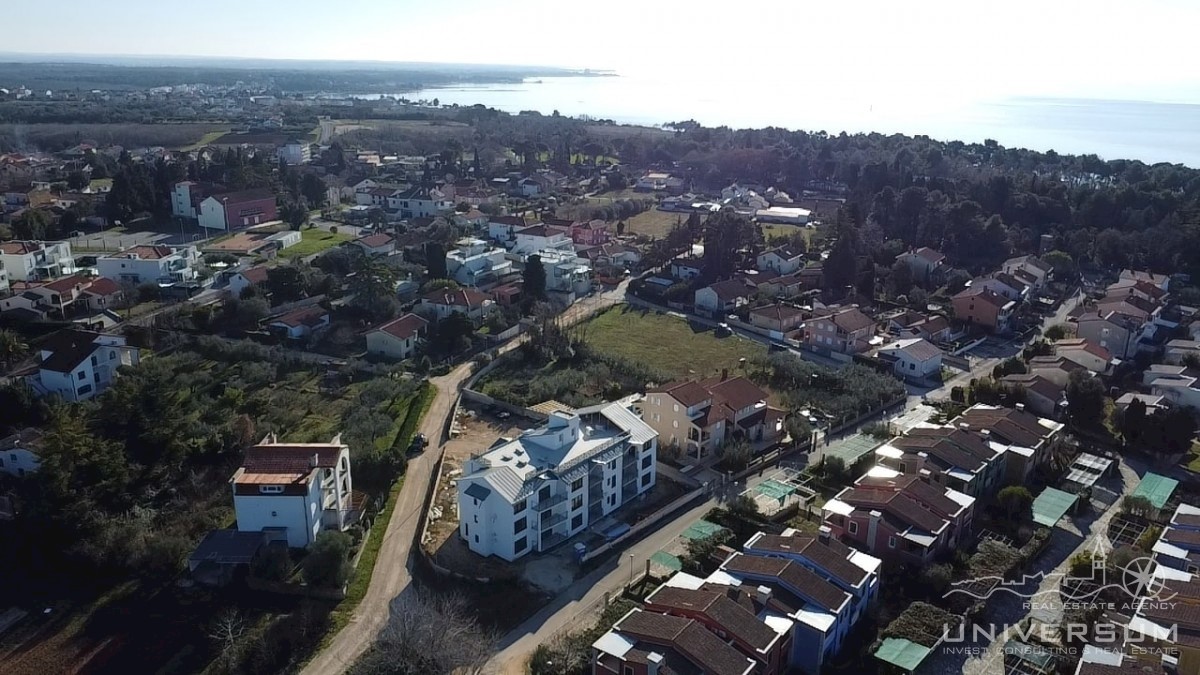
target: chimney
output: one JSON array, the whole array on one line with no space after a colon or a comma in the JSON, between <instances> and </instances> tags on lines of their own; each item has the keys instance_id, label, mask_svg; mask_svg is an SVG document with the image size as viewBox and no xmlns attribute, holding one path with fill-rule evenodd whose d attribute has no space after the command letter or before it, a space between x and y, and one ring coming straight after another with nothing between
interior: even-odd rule
<instances>
[{"instance_id":1,"label":"chimney","mask_svg":"<svg viewBox=\"0 0 1200 675\"><path fill-rule=\"evenodd\" d=\"M957 425L960 430L969 431L971 427L969 423L965 422L961 422Z\"/></svg>"},{"instance_id":2,"label":"chimney","mask_svg":"<svg viewBox=\"0 0 1200 675\"><path fill-rule=\"evenodd\" d=\"M723 368L721 374L721 381L724 381L728 379L728 370L727 368Z\"/></svg>"},{"instance_id":3,"label":"chimney","mask_svg":"<svg viewBox=\"0 0 1200 675\"><path fill-rule=\"evenodd\" d=\"M317 467L319 463L319 453L314 453L310 459L310 467Z\"/></svg>"},{"instance_id":4,"label":"chimney","mask_svg":"<svg viewBox=\"0 0 1200 675\"><path fill-rule=\"evenodd\" d=\"M662 666L664 661L664 656L661 654L656 652L652 652L646 656L647 666L647 675L659 675Z\"/></svg>"},{"instance_id":5,"label":"chimney","mask_svg":"<svg viewBox=\"0 0 1200 675\"><path fill-rule=\"evenodd\" d=\"M767 604L771 597L771 589L766 586L758 586L756 590L756 595L757 601L761 604Z\"/></svg>"},{"instance_id":6,"label":"chimney","mask_svg":"<svg viewBox=\"0 0 1200 675\"><path fill-rule=\"evenodd\" d=\"M818 528L818 537L821 541L828 542L831 536L831 529L827 526L823 525Z\"/></svg>"},{"instance_id":7,"label":"chimney","mask_svg":"<svg viewBox=\"0 0 1200 675\"><path fill-rule=\"evenodd\" d=\"M1025 404L1023 403L1016 403L1015 408L1019 411L1024 411L1025 409Z\"/></svg>"}]
</instances>

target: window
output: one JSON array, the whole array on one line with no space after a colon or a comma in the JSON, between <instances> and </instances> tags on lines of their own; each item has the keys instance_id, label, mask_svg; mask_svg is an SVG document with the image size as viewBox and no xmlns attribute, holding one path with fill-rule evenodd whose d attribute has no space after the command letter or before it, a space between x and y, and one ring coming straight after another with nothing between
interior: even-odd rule
<instances>
[{"instance_id":1,"label":"window","mask_svg":"<svg viewBox=\"0 0 1200 675\"><path fill-rule=\"evenodd\" d=\"M93 366L99 365L98 364L98 359L94 354L91 358L91 362Z\"/></svg>"},{"instance_id":2,"label":"window","mask_svg":"<svg viewBox=\"0 0 1200 675\"><path fill-rule=\"evenodd\" d=\"M909 369L911 370L915 370L915 363L910 363L909 365Z\"/></svg>"},{"instance_id":3,"label":"window","mask_svg":"<svg viewBox=\"0 0 1200 675\"><path fill-rule=\"evenodd\" d=\"M525 510L527 506L527 499L521 499L513 505L513 509L514 515L520 512Z\"/></svg>"},{"instance_id":4,"label":"window","mask_svg":"<svg viewBox=\"0 0 1200 675\"><path fill-rule=\"evenodd\" d=\"M77 379L80 380L84 380L85 378L85 372L80 370L77 374Z\"/></svg>"},{"instance_id":5,"label":"window","mask_svg":"<svg viewBox=\"0 0 1200 675\"><path fill-rule=\"evenodd\" d=\"M479 536L477 533L474 537L474 543L478 544L479 542Z\"/></svg>"},{"instance_id":6,"label":"window","mask_svg":"<svg viewBox=\"0 0 1200 675\"><path fill-rule=\"evenodd\" d=\"M571 483L570 490L574 491L582 489L583 485L583 478L581 477L576 479Z\"/></svg>"},{"instance_id":7,"label":"window","mask_svg":"<svg viewBox=\"0 0 1200 675\"><path fill-rule=\"evenodd\" d=\"M644 474L640 477L639 484L641 489L646 488L650 484L651 478L651 474Z\"/></svg>"},{"instance_id":8,"label":"window","mask_svg":"<svg viewBox=\"0 0 1200 675\"><path fill-rule=\"evenodd\" d=\"M673 407L673 411L677 413L679 412L679 406L678 404L674 404Z\"/></svg>"},{"instance_id":9,"label":"window","mask_svg":"<svg viewBox=\"0 0 1200 675\"><path fill-rule=\"evenodd\" d=\"M888 541L888 546L893 549L896 548L896 540L894 536L889 536Z\"/></svg>"},{"instance_id":10,"label":"window","mask_svg":"<svg viewBox=\"0 0 1200 675\"><path fill-rule=\"evenodd\" d=\"M609 470L615 470L616 466L616 459L614 459L609 461L608 466Z\"/></svg>"},{"instance_id":11,"label":"window","mask_svg":"<svg viewBox=\"0 0 1200 675\"><path fill-rule=\"evenodd\" d=\"M92 392L92 385L88 384L81 387L77 390L77 395L84 395Z\"/></svg>"},{"instance_id":12,"label":"window","mask_svg":"<svg viewBox=\"0 0 1200 675\"><path fill-rule=\"evenodd\" d=\"M519 534L527 529L527 520L525 517L521 517L514 522L514 534Z\"/></svg>"},{"instance_id":13,"label":"window","mask_svg":"<svg viewBox=\"0 0 1200 675\"><path fill-rule=\"evenodd\" d=\"M652 461L653 457L648 454L643 456L641 462L641 468L644 469L650 468Z\"/></svg>"},{"instance_id":14,"label":"window","mask_svg":"<svg viewBox=\"0 0 1200 675\"><path fill-rule=\"evenodd\" d=\"M582 494L573 498L571 502L570 510L574 511L582 507L583 501Z\"/></svg>"},{"instance_id":15,"label":"window","mask_svg":"<svg viewBox=\"0 0 1200 675\"><path fill-rule=\"evenodd\" d=\"M524 551L527 546L527 537L523 537L515 541L514 548L514 553L520 553Z\"/></svg>"},{"instance_id":16,"label":"window","mask_svg":"<svg viewBox=\"0 0 1200 675\"><path fill-rule=\"evenodd\" d=\"M572 518L571 523L571 529L573 530L578 528L582 526L583 522L583 515L579 514Z\"/></svg>"},{"instance_id":17,"label":"window","mask_svg":"<svg viewBox=\"0 0 1200 675\"><path fill-rule=\"evenodd\" d=\"M858 530L857 522L851 520L848 525L848 530L850 534L857 534Z\"/></svg>"},{"instance_id":18,"label":"window","mask_svg":"<svg viewBox=\"0 0 1200 675\"><path fill-rule=\"evenodd\" d=\"M622 675L634 675L634 668L630 665L624 665L623 668Z\"/></svg>"},{"instance_id":19,"label":"window","mask_svg":"<svg viewBox=\"0 0 1200 675\"><path fill-rule=\"evenodd\" d=\"M673 423L673 428L677 429L679 428L679 424L678 420L674 420Z\"/></svg>"},{"instance_id":20,"label":"window","mask_svg":"<svg viewBox=\"0 0 1200 675\"><path fill-rule=\"evenodd\" d=\"M540 489L538 496L539 503L547 501L551 498L551 488L547 485Z\"/></svg>"},{"instance_id":21,"label":"window","mask_svg":"<svg viewBox=\"0 0 1200 675\"><path fill-rule=\"evenodd\" d=\"M262 485L258 488L261 494L279 494L283 492L283 486L277 485Z\"/></svg>"}]
</instances>

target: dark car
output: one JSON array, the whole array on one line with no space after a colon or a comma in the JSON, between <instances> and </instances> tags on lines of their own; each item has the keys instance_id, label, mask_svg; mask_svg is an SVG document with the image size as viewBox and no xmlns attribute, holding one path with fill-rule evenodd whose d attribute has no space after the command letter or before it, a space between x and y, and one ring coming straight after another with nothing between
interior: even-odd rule
<instances>
[{"instance_id":1,"label":"dark car","mask_svg":"<svg viewBox=\"0 0 1200 675\"><path fill-rule=\"evenodd\" d=\"M426 436L422 433L417 433L413 438L409 450L410 452L417 453L422 452L428 443Z\"/></svg>"}]
</instances>

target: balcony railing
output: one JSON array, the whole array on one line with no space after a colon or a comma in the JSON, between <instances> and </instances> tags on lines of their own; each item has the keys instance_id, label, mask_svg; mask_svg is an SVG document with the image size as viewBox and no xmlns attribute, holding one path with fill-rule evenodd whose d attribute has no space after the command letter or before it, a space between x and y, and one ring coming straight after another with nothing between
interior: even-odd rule
<instances>
[{"instance_id":1,"label":"balcony railing","mask_svg":"<svg viewBox=\"0 0 1200 675\"><path fill-rule=\"evenodd\" d=\"M546 511L565 502L566 500L566 493L558 493L545 500L540 501L536 507L535 507L537 511L542 512Z\"/></svg>"},{"instance_id":2,"label":"balcony railing","mask_svg":"<svg viewBox=\"0 0 1200 675\"><path fill-rule=\"evenodd\" d=\"M549 530L565 521L567 517L565 512L552 512L548 515L544 515L540 516L539 527L542 532Z\"/></svg>"}]
</instances>

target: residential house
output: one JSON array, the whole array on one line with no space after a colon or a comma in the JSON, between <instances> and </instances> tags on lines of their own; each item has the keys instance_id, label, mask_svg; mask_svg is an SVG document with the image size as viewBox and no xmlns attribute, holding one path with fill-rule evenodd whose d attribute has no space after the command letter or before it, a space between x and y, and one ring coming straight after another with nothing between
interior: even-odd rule
<instances>
[{"instance_id":1,"label":"residential house","mask_svg":"<svg viewBox=\"0 0 1200 675\"><path fill-rule=\"evenodd\" d=\"M68 309L74 310L76 301L82 298L83 294L92 282L92 277L78 274L35 286L29 286L22 296L34 299L35 307L55 313L60 317L66 317Z\"/></svg>"},{"instance_id":2,"label":"residential house","mask_svg":"<svg viewBox=\"0 0 1200 675\"><path fill-rule=\"evenodd\" d=\"M490 312L494 309L494 302L488 295L473 289L465 288L454 290L445 289L432 291L422 296L413 311L432 321L439 321L448 317L455 312L462 313L477 327L481 326Z\"/></svg>"},{"instance_id":3,"label":"residential house","mask_svg":"<svg viewBox=\"0 0 1200 675\"><path fill-rule=\"evenodd\" d=\"M288 340L306 340L322 333L330 324L329 311L319 306L310 306L293 310L266 322L266 329Z\"/></svg>"},{"instance_id":4,"label":"residential house","mask_svg":"<svg viewBox=\"0 0 1200 675\"><path fill-rule=\"evenodd\" d=\"M1153 560L1159 564L1172 569L1200 575L1200 508L1186 503L1179 503L1171 517L1169 525L1163 529L1159 539L1153 546Z\"/></svg>"},{"instance_id":5,"label":"residential house","mask_svg":"<svg viewBox=\"0 0 1200 675\"><path fill-rule=\"evenodd\" d=\"M12 322L33 322L45 320L47 314L47 308L43 303L43 296L26 289L23 293L0 297L0 310L5 320Z\"/></svg>"},{"instance_id":6,"label":"residential house","mask_svg":"<svg viewBox=\"0 0 1200 675\"><path fill-rule=\"evenodd\" d=\"M401 218L427 218L450 213L455 205L439 189L425 186L417 186L396 193L387 197L387 208L392 211L397 211Z\"/></svg>"},{"instance_id":7,"label":"residential house","mask_svg":"<svg viewBox=\"0 0 1200 675\"><path fill-rule=\"evenodd\" d=\"M389 256L396 251L396 241L390 234L384 233L376 233L355 239L351 243L369 255Z\"/></svg>"},{"instance_id":8,"label":"residential house","mask_svg":"<svg viewBox=\"0 0 1200 675\"><path fill-rule=\"evenodd\" d=\"M1119 278L1121 281L1146 282L1159 288L1164 291L1169 291L1170 278L1168 275L1151 273L1147 271L1127 269L1123 269L1120 273Z\"/></svg>"},{"instance_id":9,"label":"residential house","mask_svg":"<svg viewBox=\"0 0 1200 675\"><path fill-rule=\"evenodd\" d=\"M457 480L459 533L472 552L511 561L533 552L543 552L594 525L652 488L656 480L657 433L629 409L618 403L604 403L570 412L552 411L545 426L523 432L514 439L499 438L487 451L468 460Z\"/></svg>"},{"instance_id":10,"label":"residential house","mask_svg":"<svg viewBox=\"0 0 1200 675\"><path fill-rule=\"evenodd\" d=\"M635 608L619 620L612 629L593 644L592 675L671 675L677 673L692 673L708 675L751 675L757 672L758 663L710 631L695 619L672 616Z\"/></svg>"},{"instance_id":11,"label":"residential house","mask_svg":"<svg viewBox=\"0 0 1200 675\"><path fill-rule=\"evenodd\" d=\"M812 317L806 322L804 339L805 343L815 350L851 354L856 354L867 350L875 331L875 321L855 307L834 308L826 313Z\"/></svg>"},{"instance_id":12,"label":"residential house","mask_svg":"<svg viewBox=\"0 0 1200 675\"><path fill-rule=\"evenodd\" d=\"M322 530L342 531L354 524L360 515L364 501L353 492L349 449L337 435L328 443L280 443L272 433L247 450L241 465L230 478L238 530L244 532L267 531L286 541L290 548L308 548Z\"/></svg>"},{"instance_id":13,"label":"residential house","mask_svg":"<svg viewBox=\"0 0 1200 675\"><path fill-rule=\"evenodd\" d=\"M488 224L488 237L504 246L509 247L516 241L516 231L529 227L522 216L498 216L494 215L489 217Z\"/></svg>"},{"instance_id":14,"label":"residential house","mask_svg":"<svg viewBox=\"0 0 1200 675\"><path fill-rule=\"evenodd\" d=\"M992 447L987 430L975 430L946 426L942 427L918 427L880 447L875 451L877 463L905 475L915 475L936 485L947 487L978 499L999 490L1006 480L1007 466L1004 447Z\"/></svg>"},{"instance_id":15,"label":"residential house","mask_svg":"<svg viewBox=\"0 0 1200 675\"><path fill-rule=\"evenodd\" d=\"M949 321L946 317L939 315L934 315L918 321L912 324L900 333L902 337L919 337L937 344L945 343L954 339L954 334Z\"/></svg>"},{"instance_id":16,"label":"residential house","mask_svg":"<svg viewBox=\"0 0 1200 675\"><path fill-rule=\"evenodd\" d=\"M781 335L796 330L804 320L804 312L800 308L782 303L752 309L749 314L750 323L755 326Z\"/></svg>"},{"instance_id":17,"label":"residential house","mask_svg":"<svg viewBox=\"0 0 1200 675\"><path fill-rule=\"evenodd\" d=\"M1080 365L1093 373L1102 374L1108 374L1113 364L1113 357L1108 349L1084 338L1058 340L1054 344L1055 354Z\"/></svg>"},{"instance_id":18,"label":"residential house","mask_svg":"<svg viewBox=\"0 0 1200 675\"><path fill-rule=\"evenodd\" d=\"M1016 303L983 286L972 285L952 297L951 302L956 317L961 320L981 327L993 333L1007 333L1010 329Z\"/></svg>"},{"instance_id":19,"label":"residential house","mask_svg":"<svg viewBox=\"0 0 1200 675\"><path fill-rule=\"evenodd\" d=\"M1122 279L1106 287L1106 298L1135 297L1143 301L1157 304L1161 304L1166 301L1168 293L1164 288L1145 280Z\"/></svg>"},{"instance_id":20,"label":"residential house","mask_svg":"<svg viewBox=\"0 0 1200 675\"><path fill-rule=\"evenodd\" d=\"M105 277L92 278L90 283L81 294L88 311L99 312L115 309L126 299L124 289L113 280Z\"/></svg>"},{"instance_id":21,"label":"residential house","mask_svg":"<svg viewBox=\"0 0 1200 675\"><path fill-rule=\"evenodd\" d=\"M512 261L508 260L503 249L491 246L483 240L471 238L465 238L458 241L455 249L446 253L446 265L448 275L461 285L486 289L498 283L515 272Z\"/></svg>"},{"instance_id":22,"label":"residential house","mask_svg":"<svg viewBox=\"0 0 1200 675\"><path fill-rule=\"evenodd\" d=\"M891 362L895 374L905 379L918 380L940 380L943 353L937 346L923 338L905 338L886 344L878 350L877 355L882 361Z\"/></svg>"},{"instance_id":23,"label":"residential house","mask_svg":"<svg viewBox=\"0 0 1200 675\"><path fill-rule=\"evenodd\" d=\"M855 485L845 488L822 507L823 524L830 529L832 536L880 558L904 561L921 566L930 564L938 553L956 548L971 531L975 498L952 489L924 482L920 477L883 472L875 476L862 476Z\"/></svg>"},{"instance_id":24,"label":"residential house","mask_svg":"<svg viewBox=\"0 0 1200 675\"><path fill-rule=\"evenodd\" d=\"M670 270L673 277L680 280L688 280L700 277L703 268L702 262L699 258L687 257L680 257L672 260Z\"/></svg>"},{"instance_id":25,"label":"residential house","mask_svg":"<svg viewBox=\"0 0 1200 675\"><path fill-rule=\"evenodd\" d=\"M1023 400L1027 409L1033 413L1046 418L1054 418L1058 417L1060 403L1064 400L1065 387L1060 385L1041 375L1035 373L1007 374L1000 381L1010 390L1019 388L1024 394Z\"/></svg>"},{"instance_id":26,"label":"residential house","mask_svg":"<svg viewBox=\"0 0 1200 675\"><path fill-rule=\"evenodd\" d=\"M1062 356L1039 356L1031 359L1027 364L1029 373L1043 377L1059 387L1065 388L1068 384L1072 373L1081 372L1087 373L1087 369L1083 366Z\"/></svg>"},{"instance_id":27,"label":"residential house","mask_svg":"<svg viewBox=\"0 0 1200 675\"><path fill-rule=\"evenodd\" d=\"M513 253L520 255L528 255L551 249L574 253L574 244L567 229L540 224L514 230L514 243L511 249Z\"/></svg>"},{"instance_id":28,"label":"residential house","mask_svg":"<svg viewBox=\"0 0 1200 675\"><path fill-rule=\"evenodd\" d=\"M591 292L592 284L591 268L587 260L576 255L573 250L551 249L544 249L535 253L543 267L546 279L546 292L552 296L557 296L565 304L571 304L579 297L585 296ZM533 260L533 254L524 261L527 266Z\"/></svg>"},{"instance_id":29,"label":"residential house","mask_svg":"<svg viewBox=\"0 0 1200 675\"><path fill-rule=\"evenodd\" d=\"M573 222L569 227L569 233L572 240L576 245L587 246L598 246L608 243L612 236L609 224L600 218L590 220Z\"/></svg>"},{"instance_id":30,"label":"residential house","mask_svg":"<svg viewBox=\"0 0 1200 675\"><path fill-rule=\"evenodd\" d=\"M638 191L659 191L666 190L668 186L668 182L671 177L670 173L655 171L651 171L644 174L635 181L634 189Z\"/></svg>"},{"instance_id":31,"label":"residential house","mask_svg":"<svg viewBox=\"0 0 1200 675\"><path fill-rule=\"evenodd\" d=\"M291 166L306 164L311 161L312 157L311 148L309 144L296 139L292 139L277 149L277 156L279 161Z\"/></svg>"},{"instance_id":32,"label":"residential house","mask_svg":"<svg viewBox=\"0 0 1200 675\"><path fill-rule=\"evenodd\" d=\"M636 247L614 242L594 246L577 247L577 254L589 260L597 269L608 269L615 270L636 268L642 259L641 252Z\"/></svg>"},{"instance_id":33,"label":"residential house","mask_svg":"<svg viewBox=\"0 0 1200 675\"><path fill-rule=\"evenodd\" d=\"M1020 302L1026 300L1030 290L1030 286L1014 276L1005 272L999 272L988 276L973 280L971 286L981 286L1009 300Z\"/></svg>"},{"instance_id":34,"label":"residential house","mask_svg":"<svg viewBox=\"0 0 1200 675\"><path fill-rule=\"evenodd\" d=\"M1151 412L1169 407L1164 397L1133 392L1126 392L1116 399L1114 402L1116 409L1123 413L1135 400L1140 401L1146 408L1148 412Z\"/></svg>"},{"instance_id":35,"label":"residential house","mask_svg":"<svg viewBox=\"0 0 1200 675\"><path fill-rule=\"evenodd\" d=\"M137 285L144 283L169 284L196 280L198 276L196 267L200 261L200 254L194 246L173 247L162 245L137 245L112 254L103 255L97 258L96 267L99 274L122 283Z\"/></svg>"},{"instance_id":36,"label":"residential house","mask_svg":"<svg viewBox=\"0 0 1200 675\"><path fill-rule=\"evenodd\" d=\"M548 194L552 191L553 186L553 182L545 176L540 174L534 174L530 176L524 177L517 181L517 187L520 195L527 198L540 196Z\"/></svg>"},{"instance_id":37,"label":"residential house","mask_svg":"<svg viewBox=\"0 0 1200 675\"><path fill-rule=\"evenodd\" d=\"M452 222L456 225L462 227L467 227L475 231L483 231L488 225L489 217L481 211L476 208L472 208L465 212L455 212L452 217Z\"/></svg>"},{"instance_id":38,"label":"residential house","mask_svg":"<svg viewBox=\"0 0 1200 675\"><path fill-rule=\"evenodd\" d=\"M174 184L171 193L171 200L172 216L194 220L199 218L200 212L200 204L206 196L216 189L212 186L205 186L193 181L185 181Z\"/></svg>"},{"instance_id":39,"label":"residential house","mask_svg":"<svg viewBox=\"0 0 1200 675\"><path fill-rule=\"evenodd\" d=\"M1143 666L1150 662L1154 668L1180 675L1197 675L1200 671L1200 575L1159 566L1153 570L1153 582L1136 586L1143 592L1134 602L1134 610L1126 628L1126 641L1134 646L1133 650L1139 657L1136 666ZM1128 672L1137 672L1131 663Z\"/></svg>"},{"instance_id":40,"label":"residential house","mask_svg":"<svg viewBox=\"0 0 1200 675\"><path fill-rule=\"evenodd\" d=\"M754 208L754 218L759 223L775 223L801 226L807 224L813 211L796 206L768 206L767 208Z\"/></svg>"},{"instance_id":41,"label":"residential house","mask_svg":"<svg viewBox=\"0 0 1200 675\"><path fill-rule=\"evenodd\" d=\"M211 195L201 202L198 217L199 226L207 229L231 231L278 220L276 197L269 189L255 189Z\"/></svg>"},{"instance_id":42,"label":"residential house","mask_svg":"<svg viewBox=\"0 0 1200 675\"><path fill-rule=\"evenodd\" d=\"M744 605L731 597L725 588L690 588L667 584L661 586L645 598L644 606L646 611L697 621L711 632L728 640L738 651L754 660L758 664L755 673L782 675L787 671L791 655L791 623L779 631L766 620L769 615L751 603Z\"/></svg>"},{"instance_id":43,"label":"residential house","mask_svg":"<svg viewBox=\"0 0 1200 675\"><path fill-rule=\"evenodd\" d=\"M429 322L416 314L408 313L368 330L365 335L368 354L399 360L407 359L413 356L426 335Z\"/></svg>"},{"instance_id":44,"label":"residential house","mask_svg":"<svg viewBox=\"0 0 1200 675\"><path fill-rule=\"evenodd\" d=\"M1164 356L1164 360L1167 364L1178 365L1182 365L1186 362L1200 362L1200 341L1195 340L1177 339L1168 342L1165 347Z\"/></svg>"},{"instance_id":45,"label":"residential house","mask_svg":"<svg viewBox=\"0 0 1200 675\"><path fill-rule=\"evenodd\" d=\"M56 395L69 402L77 402L90 399L108 388L115 379L118 367L136 365L139 361L139 353L136 347L126 346L126 337L72 329L63 329L49 336L39 348L39 364L35 375L30 376L30 384L36 392L45 395L49 394Z\"/></svg>"},{"instance_id":46,"label":"residential house","mask_svg":"<svg viewBox=\"0 0 1200 675\"><path fill-rule=\"evenodd\" d=\"M695 313L716 318L722 318L727 314L750 302L757 292L757 288L754 284L741 277L715 283L695 291L694 296Z\"/></svg>"},{"instance_id":47,"label":"residential house","mask_svg":"<svg viewBox=\"0 0 1200 675\"><path fill-rule=\"evenodd\" d=\"M75 272L70 243L66 241L56 242L26 241L14 240L0 243L0 266L5 270L10 281L34 281L53 278Z\"/></svg>"},{"instance_id":48,"label":"residential house","mask_svg":"<svg viewBox=\"0 0 1200 675\"><path fill-rule=\"evenodd\" d=\"M724 372L720 377L671 384L648 390L642 405L642 417L663 442L683 448L688 456L700 458L720 447L728 441L740 437L753 441L772 441L782 437L785 412L768 404L766 392L745 377L729 377Z\"/></svg>"},{"instance_id":49,"label":"residential house","mask_svg":"<svg viewBox=\"0 0 1200 675\"><path fill-rule=\"evenodd\" d=\"M227 287L231 296L235 298L240 298L245 290L250 287L263 288L268 278L268 267L265 265L258 265L233 273L229 278Z\"/></svg>"},{"instance_id":50,"label":"residential house","mask_svg":"<svg viewBox=\"0 0 1200 675\"><path fill-rule=\"evenodd\" d=\"M964 412L951 423L959 429L981 433L986 432L988 443L997 449L1002 449L1006 453L1005 466L1006 475L1004 484L1027 485L1034 470L1046 465L1065 425L1030 413L1020 404L1013 408L976 404Z\"/></svg>"},{"instance_id":51,"label":"residential house","mask_svg":"<svg viewBox=\"0 0 1200 675\"><path fill-rule=\"evenodd\" d=\"M1035 255L1026 255L1008 259L1001 266L1002 271L1015 277L1026 283L1030 288L1031 293L1040 292L1045 286L1053 272L1054 267Z\"/></svg>"},{"instance_id":52,"label":"residential house","mask_svg":"<svg viewBox=\"0 0 1200 675\"><path fill-rule=\"evenodd\" d=\"M792 621L792 646L789 660L793 669L813 675L818 675L841 649L855 621L852 617L858 607L854 597L801 563L787 558L733 553L709 579L713 583L752 589L761 602Z\"/></svg>"},{"instance_id":53,"label":"residential house","mask_svg":"<svg viewBox=\"0 0 1200 675\"><path fill-rule=\"evenodd\" d=\"M743 552L747 555L786 559L799 564L833 585L850 594L853 600L849 618L852 625L862 618L879 595L882 560L852 548L832 537L829 529L821 527L816 535L804 534L788 527L780 536L758 532L744 543Z\"/></svg>"},{"instance_id":54,"label":"residential house","mask_svg":"<svg viewBox=\"0 0 1200 675\"><path fill-rule=\"evenodd\" d=\"M1152 382L1150 393L1155 396L1160 396L1173 405L1187 407L1200 412L1200 378L1193 375L1182 375L1180 376L1167 376L1159 377Z\"/></svg>"},{"instance_id":55,"label":"residential house","mask_svg":"<svg viewBox=\"0 0 1200 675\"><path fill-rule=\"evenodd\" d=\"M777 276L782 276L796 273L804 264L803 252L788 246L781 246L765 251L757 256L757 269L764 273L770 272Z\"/></svg>"},{"instance_id":56,"label":"residential house","mask_svg":"<svg viewBox=\"0 0 1200 675\"><path fill-rule=\"evenodd\" d=\"M36 471L40 465L38 454L41 447L42 432L35 428L25 428L0 440L0 471L13 476L22 476Z\"/></svg>"},{"instance_id":57,"label":"residential house","mask_svg":"<svg viewBox=\"0 0 1200 675\"><path fill-rule=\"evenodd\" d=\"M934 249L926 247L912 249L897 256L896 260L908 266L911 271L913 280L923 286L938 285L944 280L948 266L945 255Z\"/></svg>"},{"instance_id":58,"label":"residential house","mask_svg":"<svg viewBox=\"0 0 1200 675\"><path fill-rule=\"evenodd\" d=\"M387 209L389 206L389 199L401 191L398 188L379 185L372 183L368 184L365 180L364 182L355 187L355 202L356 206L371 207L382 209Z\"/></svg>"},{"instance_id":59,"label":"residential house","mask_svg":"<svg viewBox=\"0 0 1200 675\"><path fill-rule=\"evenodd\" d=\"M1131 358L1138 353L1138 341L1142 333L1142 322L1134 317L1114 311L1102 312L1097 311L1084 313L1076 319L1076 335L1108 350L1113 357L1121 359Z\"/></svg>"}]
</instances>

